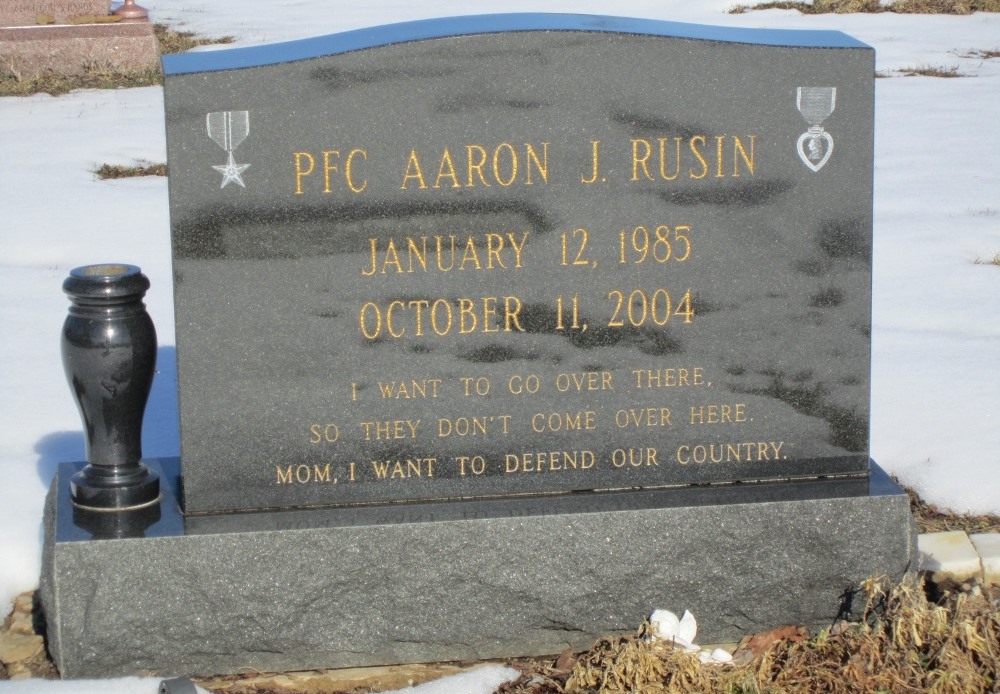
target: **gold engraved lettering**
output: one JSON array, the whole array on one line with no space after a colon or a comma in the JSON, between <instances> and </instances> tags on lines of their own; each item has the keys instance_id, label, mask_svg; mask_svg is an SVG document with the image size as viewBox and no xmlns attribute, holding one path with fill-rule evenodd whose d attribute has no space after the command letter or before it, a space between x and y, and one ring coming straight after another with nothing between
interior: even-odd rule
<instances>
[{"instance_id":1,"label":"gold engraved lettering","mask_svg":"<svg viewBox=\"0 0 1000 694\"><path fill-rule=\"evenodd\" d=\"M414 438L421 420L405 420L371 421L360 422L365 441L377 440L375 441Z\"/></svg>"},{"instance_id":2,"label":"gold engraved lettering","mask_svg":"<svg viewBox=\"0 0 1000 694\"><path fill-rule=\"evenodd\" d=\"M642 139L632 139L632 149L633 171L631 181L639 181L639 167L641 166L644 177L650 181L655 180L648 170L648 161L651 155L651 147L649 141Z\"/></svg>"},{"instance_id":3,"label":"gold engraved lettering","mask_svg":"<svg viewBox=\"0 0 1000 694\"><path fill-rule=\"evenodd\" d=\"M458 179L450 152L446 146L443 152L437 177L434 184L433 188L438 189L442 186L440 184L442 178L450 178L452 182L451 188L461 188L462 186Z\"/></svg>"},{"instance_id":4,"label":"gold engraved lettering","mask_svg":"<svg viewBox=\"0 0 1000 694\"><path fill-rule=\"evenodd\" d=\"M739 164L739 160L742 159L750 175L753 176L755 167L754 160L754 148L756 135L749 135L750 147L750 152L748 157L745 147L738 136L733 137L734 142L733 161L733 177L740 177Z\"/></svg>"},{"instance_id":5,"label":"gold engraved lettering","mask_svg":"<svg viewBox=\"0 0 1000 694\"><path fill-rule=\"evenodd\" d=\"M330 175L331 171L337 171L337 165L330 162L330 155L334 155L338 160L340 156L339 150L329 150L323 152L324 172L324 193L330 193L332 189L330 183Z\"/></svg>"},{"instance_id":6,"label":"gold engraved lettering","mask_svg":"<svg viewBox=\"0 0 1000 694\"><path fill-rule=\"evenodd\" d=\"M588 371L586 372L565 372L557 374L555 382L556 388L559 392L572 391L576 392L610 390L614 390L612 382L613 372L607 371Z\"/></svg>"},{"instance_id":7,"label":"gold engraved lettering","mask_svg":"<svg viewBox=\"0 0 1000 694\"><path fill-rule=\"evenodd\" d=\"M674 315L684 319L685 324L690 324L694 316L691 300L691 291L689 288L675 305L668 290L662 288L658 288L650 292L640 289L636 289L630 292L627 298L625 292L616 289L608 292L608 298L614 305L613 313L608 323L609 327L626 327L625 319L632 327L642 327L650 322L659 327L665 326Z\"/></svg>"},{"instance_id":8,"label":"gold engraved lettering","mask_svg":"<svg viewBox=\"0 0 1000 694\"><path fill-rule=\"evenodd\" d=\"M407 248L409 263L408 273L414 272L414 266L413 262L415 258L423 271L427 272L427 263L426 259L427 255L427 238L423 235L419 246L413 237L407 237Z\"/></svg>"},{"instance_id":9,"label":"gold engraved lettering","mask_svg":"<svg viewBox=\"0 0 1000 694\"><path fill-rule=\"evenodd\" d=\"M312 155L308 152L294 152L295 162L296 186L296 195L303 195L302 184L302 178L306 176L311 175L315 167L315 161ZM306 162L308 167L303 167Z\"/></svg>"},{"instance_id":10,"label":"gold engraved lettering","mask_svg":"<svg viewBox=\"0 0 1000 694\"><path fill-rule=\"evenodd\" d=\"M673 174L669 174L667 168L666 143L669 138L658 138L660 155L660 175L664 180L671 181L676 180L680 172L681 160L681 145L683 137L674 137L675 149L675 157L674 155L675 166Z\"/></svg>"},{"instance_id":11,"label":"gold engraved lettering","mask_svg":"<svg viewBox=\"0 0 1000 694\"><path fill-rule=\"evenodd\" d=\"M520 395L524 393L530 394L534 394L538 392L541 386L541 380L537 375L531 374L523 376L515 373L508 381L508 390L515 395Z\"/></svg>"},{"instance_id":12,"label":"gold engraved lettering","mask_svg":"<svg viewBox=\"0 0 1000 694\"><path fill-rule=\"evenodd\" d=\"M493 156L493 171L495 180L503 187L508 187L513 184L517 177L519 163L517 153L511 144L507 143L502 143L495 148ZM505 181L501 175L501 151L508 151L507 162L507 168L509 171L509 177Z\"/></svg>"},{"instance_id":13,"label":"gold engraved lettering","mask_svg":"<svg viewBox=\"0 0 1000 694\"><path fill-rule=\"evenodd\" d=\"M454 268L456 260L456 236L450 235L450 263L446 268L442 261L444 256L442 240L442 236L436 236L436 249L437 267L440 272L449 272Z\"/></svg>"},{"instance_id":14,"label":"gold engraved lettering","mask_svg":"<svg viewBox=\"0 0 1000 694\"><path fill-rule=\"evenodd\" d=\"M698 135L691 138L689 142L689 146L692 153L701 163L702 169L700 173L696 174L694 168L689 169L689 176L694 179L703 179L707 175L708 169L708 165L701 151L697 145L704 145L706 141L706 137L702 135Z\"/></svg>"},{"instance_id":15,"label":"gold engraved lettering","mask_svg":"<svg viewBox=\"0 0 1000 694\"><path fill-rule=\"evenodd\" d=\"M725 463L762 462L778 461L788 459L781 452L785 442L763 442L715 443L686 445L679 446L675 455L675 459L680 465L714 463L714 464Z\"/></svg>"},{"instance_id":16,"label":"gold engraved lettering","mask_svg":"<svg viewBox=\"0 0 1000 694\"><path fill-rule=\"evenodd\" d=\"M366 302L359 311L359 327L362 334L367 340L377 340L385 334L396 339L409 335L421 337L427 334L426 327L428 321L433 334L444 337L452 333L457 325L459 334L467 334L474 331L487 333L498 332L525 332L520 320L523 304L518 297L504 296L502 307L499 303L502 297L482 297L478 299L460 298L453 303L459 309L457 322L452 301L442 298L431 300L392 300L384 307L374 302ZM495 327L495 319L501 319L501 309L503 328ZM425 321L425 313L429 319Z\"/></svg>"},{"instance_id":17,"label":"gold engraved lettering","mask_svg":"<svg viewBox=\"0 0 1000 694\"><path fill-rule=\"evenodd\" d=\"M704 369L700 367L689 368L680 367L676 368L637 369L630 372L636 377L636 389L649 388L698 387L707 386L704 376Z\"/></svg>"},{"instance_id":18,"label":"gold engraved lettering","mask_svg":"<svg viewBox=\"0 0 1000 694\"><path fill-rule=\"evenodd\" d=\"M713 404L701 406L691 406L690 411L690 424L695 425L707 425L724 423L733 424L743 423L747 421L746 414L746 404L738 403L733 405L725 404Z\"/></svg>"},{"instance_id":19,"label":"gold engraved lettering","mask_svg":"<svg viewBox=\"0 0 1000 694\"><path fill-rule=\"evenodd\" d=\"M589 450L526 452L505 455L505 474L552 472L575 470L588 470L593 468L595 463L595 457L593 452Z\"/></svg>"},{"instance_id":20,"label":"gold engraved lettering","mask_svg":"<svg viewBox=\"0 0 1000 694\"><path fill-rule=\"evenodd\" d=\"M339 438L340 434L339 427L335 424L313 424L309 426L310 436L309 442L312 444L327 443L335 443Z\"/></svg>"},{"instance_id":21,"label":"gold engraved lettering","mask_svg":"<svg viewBox=\"0 0 1000 694\"><path fill-rule=\"evenodd\" d=\"M441 272L449 272L456 269L463 271L507 269L523 269L522 254L530 232L526 231L519 234L512 232L490 232L480 236L467 234L462 242L456 235L443 236L435 235L433 251L436 257L436 269ZM406 236L398 241L391 237L386 240L384 248L380 247L380 239L376 237L367 239L369 246L366 263L359 272L363 276L370 277L376 274L428 272L428 236L415 237ZM464 246L459 260L459 245ZM406 263L400 258L401 251L405 255ZM485 260L480 258L485 252Z\"/></svg>"},{"instance_id":22,"label":"gold engraved lettering","mask_svg":"<svg viewBox=\"0 0 1000 694\"><path fill-rule=\"evenodd\" d=\"M403 269L399 259L398 253L393 239L389 239L385 252L384 262L382 268L382 273L385 274L388 266L394 266L397 274L403 274Z\"/></svg>"},{"instance_id":23,"label":"gold engraved lettering","mask_svg":"<svg viewBox=\"0 0 1000 694\"><path fill-rule=\"evenodd\" d=\"M592 146L592 168L591 175L589 179L581 177L581 183L588 184L593 184L598 180L600 167L599 154L600 141L595 140L591 142Z\"/></svg>"},{"instance_id":24,"label":"gold engraved lettering","mask_svg":"<svg viewBox=\"0 0 1000 694\"><path fill-rule=\"evenodd\" d=\"M426 399L430 393L430 398L438 398L438 388L443 380L433 378L431 379L418 379L383 382L378 382L378 387L383 399Z\"/></svg>"},{"instance_id":25,"label":"gold engraved lettering","mask_svg":"<svg viewBox=\"0 0 1000 694\"><path fill-rule=\"evenodd\" d=\"M632 408L617 410L615 414L615 423L619 428L642 427L655 427L672 426L670 408L660 407L647 407L638 409Z\"/></svg>"},{"instance_id":26,"label":"gold engraved lettering","mask_svg":"<svg viewBox=\"0 0 1000 694\"><path fill-rule=\"evenodd\" d=\"M348 156L345 165L345 179L350 190L355 193L361 193L367 186L367 179L364 179L360 185L356 184L353 173L354 163L353 161L356 156L361 155L363 159L367 160L367 151L365 150L356 148L351 151Z\"/></svg>"},{"instance_id":27,"label":"gold engraved lettering","mask_svg":"<svg viewBox=\"0 0 1000 694\"><path fill-rule=\"evenodd\" d=\"M596 414L593 410L572 412L538 413L533 416L531 420L532 429L537 433L567 431L596 430Z\"/></svg>"},{"instance_id":28,"label":"gold engraved lettering","mask_svg":"<svg viewBox=\"0 0 1000 694\"><path fill-rule=\"evenodd\" d=\"M632 182L657 180L655 169L662 181L674 181L683 174L689 178L698 180L707 178L714 167L713 178L738 177L744 172L755 175L755 135L715 135L714 166L710 161L712 149L708 135L699 134L686 138L678 136L657 138L658 147L654 148L651 140L636 138L631 140L632 156ZM731 145L733 165L731 173L726 169L727 149ZM658 155L658 166L652 166L652 159ZM749 141L749 152L747 146L745 141Z\"/></svg>"},{"instance_id":29,"label":"gold engraved lettering","mask_svg":"<svg viewBox=\"0 0 1000 694\"><path fill-rule=\"evenodd\" d=\"M401 189L408 190L408 184L411 179L418 181L420 189L426 189L427 187L419 159L415 149L411 149L405 172L403 178Z\"/></svg>"},{"instance_id":30,"label":"gold engraved lettering","mask_svg":"<svg viewBox=\"0 0 1000 694\"><path fill-rule=\"evenodd\" d=\"M474 171L483 186L489 187L490 183L486 179L482 170L487 161L487 152L485 148L479 145L467 145L467 186L472 188L475 184L473 176Z\"/></svg>"},{"instance_id":31,"label":"gold engraved lettering","mask_svg":"<svg viewBox=\"0 0 1000 694\"><path fill-rule=\"evenodd\" d=\"M361 161L367 159L367 151L360 148L354 148L348 154L344 161L343 176L349 190L355 193L360 193L367 188L367 179L357 176L355 159L360 157ZM334 189L333 174L340 172L341 151L338 149L322 150L323 186L323 194L331 194ZM316 158L311 152L294 152L295 176L295 195L303 195L303 178L312 175L316 168Z\"/></svg>"},{"instance_id":32,"label":"gold engraved lettering","mask_svg":"<svg viewBox=\"0 0 1000 694\"><path fill-rule=\"evenodd\" d=\"M371 461L371 465L377 479L382 480L391 479L434 478L434 466L437 461L436 457L429 458L418 458L398 460Z\"/></svg>"},{"instance_id":33,"label":"gold engraved lettering","mask_svg":"<svg viewBox=\"0 0 1000 694\"><path fill-rule=\"evenodd\" d=\"M310 483L329 484L335 484L337 480L331 476L330 463L323 466L317 464L311 465L301 464L299 465L289 465L284 468L276 465L277 484L306 484Z\"/></svg>"},{"instance_id":34,"label":"gold engraved lettering","mask_svg":"<svg viewBox=\"0 0 1000 694\"><path fill-rule=\"evenodd\" d=\"M612 453L612 465L616 468L658 467L659 463L657 459L658 453L658 449L651 447L639 448L615 449Z\"/></svg>"},{"instance_id":35,"label":"gold engraved lettering","mask_svg":"<svg viewBox=\"0 0 1000 694\"><path fill-rule=\"evenodd\" d=\"M473 237L469 236L466 243L466 247L458 270L466 270L466 263L471 263L476 270L481 270L482 266L479 260L478 253L476 249L476 245Z\"/></svg>"},{"instance_id":36,"label":"gold engraved lettering","mask_svg":"<svg viewBox=\"0 0 1000 694\"><path fill-rule=\"evenodd\" d=\"M527 160L526 169L526 185L533 185L532 174L532 162L544 182L548 184L548 142L542 142L542 158L540 159L531 143L525 143Z\"/></svg>"},{"instance_id":37,"label":"gold engraved lettering","mask_svg":"<svg viewBox=\"0 0 1000 694\"><path fill-rule=\"evenodd\" d=\"M486 467L485 457L478 455L473 456L456 456L455 461L459 463L460 468L459 475L466 476L467 468L474 475L480 475L484 474Z\"/></svg>"},{"instance_id":38,"label":"gold engraved lettering","mask_svg":"<svg viewBox=\"0 0 1000 694\"><path fill-rule=\"evenodd\" d=\"M484 396L488 395L491 389L491 382L489 378L485 376L477 377L460 377L459 380L464 386L464 395L469 398L473 391L479 396Z\"/></svg>"},{"instance_id":39,"label":"gold engraved lettering","mask_svg":"<svg viewBox=\"0 0 1000 694\"><path fill-rule=\"evenodd\" d=\"M474 436L488 437L490 433L497 435L505 435L509 433L510 422L512 417L508 415L491 415L487 416L477 416L452 418L438 418L438 434L439 438Z\"/></svg>"},{"instance_id":40,"label":"gold engraved lettering","mask_svg":"<svg viewBox=\"0 0 1000 694\"><path fill-rule=\"evenodd\" d=\"M548 142L543 142L538 145L528 142L524 144L523 156L511 142L501 142L491 150L479 144L464 144L466 153L464 177L460 172L448 147L443 148L434 182L433 189L472 187L478 184L488 188L493 182L505 188L519 182L525 185L533 185L537 182L548 183ZM417 189L428 189L421 159L416 150L411 148L400 189L409 190L413 183ZM459 166L463 163L459 156Z\"/></svg>"}]
</instances>

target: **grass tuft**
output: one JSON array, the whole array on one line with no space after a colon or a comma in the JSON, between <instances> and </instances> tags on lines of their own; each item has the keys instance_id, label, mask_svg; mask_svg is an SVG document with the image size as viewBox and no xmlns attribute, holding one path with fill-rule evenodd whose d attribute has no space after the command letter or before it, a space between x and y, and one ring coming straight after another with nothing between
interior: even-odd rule
<instances>
[{"instance_id":1,"label":"grass tuft","mask_svg":"<svg viewBox=\"0 0 1000 694\"><path fill-rule=\"evenodd\" d=\"M969 58L990 59L1000 58L1000 48L993 48L995 49L981 50L972 50L965 54L963 57Z\"/></svg>"},{"instance_id":2,"label":"grass tuft","mask_svg":"<svg viewBox=\"0 0 1000 694\"><path fill-rule=\"evenodd\" d=\"M729 9L729 14L741 14L755 10L777 9L788 10L797 10L804 14L808 14L812 13L812 6L807 3L798 1L777 0L773 0L756 5L737 5Z\"/></svg>"},{"instance_id":3,"label":"grass tuft","mask_svg":"<svg viewBox=\"0 0 1000 694\"><path fill-rule=\"evenodd\" d=\"M104 180L136 177L153 176L167 176L167 165L164 163L158 163L142 162L134 166L129 167L118 165L104 164L99 167L95 172L99 179Z\"/></svg>"},{"instance_id":4,"label":"grass tuft","mask_svg":"<svg viewBox=\"0 0 1000 694\"><path fill-rule=\"evenodd\" d=\"M991 265L995 266L1000 267L1000 253L996 253L993 257L989 259L985 259L977 258L974 262L974 264L981 265Z\"/></svg>"},{"instance_id":5,"label":"grass tuft","mask_svg":"<svg viewBox=\"0 0 1000 694\"><path fill-rule=\"evenodd\" d=\"M812 3L776 0L772 0L755 5L738 5L728 10L732 14L741 14L753 10L776 9L793 9L805 14L850 13L876 13L889 12L905 14L949 14L966 15L975 12L1000 12L1000 0L894 0L888 5L883 6L878 0L816 0Z\"/></svg>"},{"instance_id":6,"label":"grass tuft","mask_svg":"<svg viewBox=\"0 0 1000 694\"><path fill-rule=\"evenodd\" d=\"M965 77L966 75L958 71L958 66L945 67L923 66L917 66L910 68L902 68L898 71L905 76L918 76L948 78L954 78Z\"/></svg>"},{"instance_id":7,"label":"grass tuft","mask_svg":"<svg viewBox=\"0 0 1000 694\"><path fill-rule=\"evenodd\" d=\"M934 505L926 502L913 489L902 483L894 477L895 481L906 491L910 498L910 509L918 524L919 532L928 533L951 531L964 531L968 533L1000 533L1000 516L994 515L982 515L960 514L943 511ZM997 265L1000 265L1000 252L995 259Z\"/></svg>"},{"instance_id":8,"label":"grass tuft","mask_svg":"<svg viewBox=\"0 0 1000 694\"><path fill-rule=\"evenodd\" d=\"M641 692L668 694L686 692L757 694L858 692L866 694L928 691L959 694L989 694L1000 680L1000 613L988 589L970 593L954 591L943 594L938 602L929 601L919 577L912 574L895 586L883 577L866 581L862 587L864 606L859 623L839 623L808 640L799 630L776 630L756 648L752 639L745 639L733 666L701 665L697 656L676 650L660 642L646 642L647 624L635 635L603 637L582 655L563 654L557 661L535 661L519 679L498 689L500 694L581 694L598 691L614 694Z\"/></svg>"},{"instance_id":9,"label":"grass tuft","mask_svg":"<svg viewBox=\"0 0 1000 694\"><path fill-rule=\"evenodd\" d=\"M161 54L171 54L184 52L196 47L206 45L229 44L235 41L234 36L225 36L217 38L201 37L192 32L184 31L176 31L163 24L154 24L153 29L160 47Z\"/></svg>"},{"instance_id":10,"label":"grass tuft","mask_svg":"<svg viewBox=\"0 0 1000 694\"><path fill-rule=\"evenodd\" d=\"M26 96L38 93L45 93L55 96L61 95L77 89L113 89L151 86L161 84L162 76L158 69L125 72L114 70L106 66L94 65L86 66L82 74L65 74L50 71L36 77L24 78L8 73L0 72L0 96Z\"/></svg>"}]
</instances>

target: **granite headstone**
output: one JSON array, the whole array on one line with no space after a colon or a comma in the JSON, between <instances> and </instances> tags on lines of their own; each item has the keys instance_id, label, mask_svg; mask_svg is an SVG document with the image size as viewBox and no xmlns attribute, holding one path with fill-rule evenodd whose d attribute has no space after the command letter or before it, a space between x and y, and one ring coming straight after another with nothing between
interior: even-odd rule
<instances>
[{"instance_id":1,"label":"granite headstone","mask_svg":"<svg viewBox=\"0 0 1000 694\"><path fill-rule=\"evenodd\" d=\"M548 16L529 22L509 16L466 18L408 29L368 30L281 46L178 56L164 59L185 505L189 513L437 498L478 497L868 473L874 51L841 34L693 30L649 22Z\"/></svg>"},{"instance_id":2,"label":"granite headstone","mask_svg":"<svg viewBox=\"0 0 1000 694\"><path fill-rule=\"evenodd\" d=\"M182 458L145 461L162 482L159 505L99 515L74 505L70 482L82 465L63 464L48 496L42 586L51 652L63 676L304 669L542 654L589 647L602 633L633 630L655 608L695 612L702 642L719 642L783 624L820 625L857 614L857 587L870 575L901 575L915 558L915 534L907 495L868 459L873 75L873 50L838 32L750 31L617 18L558 15L498 15L415 22L266 47L164 58Z\"/></svg>"}]
</instances>

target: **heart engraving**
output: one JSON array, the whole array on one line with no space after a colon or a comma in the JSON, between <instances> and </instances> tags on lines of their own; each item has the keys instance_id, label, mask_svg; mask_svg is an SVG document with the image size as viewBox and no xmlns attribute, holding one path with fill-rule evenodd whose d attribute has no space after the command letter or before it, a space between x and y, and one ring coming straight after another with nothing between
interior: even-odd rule
<instances>
[{"instance_id":1,"label":"heart engraving","mask_svg":"<svg viewBox=\"0 0 1000 694\"><path fill-rule=\"evenodd\" d=\"M833 153L834 145L832 137L826 132L821 129L819 133L814 133L810 131L801 134L797 142L797 150L800 158L806 166L814 172L818 172L828 161ZM807 139L809 143L809 153L804 149ZM819 152L822 150L826 150L820 156ZM826 142L825 148L821 143Z\"/></svg>"}]
</instances>

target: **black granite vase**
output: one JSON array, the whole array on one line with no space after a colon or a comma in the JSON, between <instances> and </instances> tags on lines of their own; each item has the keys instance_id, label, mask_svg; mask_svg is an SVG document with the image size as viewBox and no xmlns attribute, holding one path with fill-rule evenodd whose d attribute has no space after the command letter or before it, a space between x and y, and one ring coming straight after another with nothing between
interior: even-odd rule
<instances>
[{"instance_id":1,"label":"black granite vase","mask_svg":"<svg viewBox=\"0 0 1000 694\"><path fill-rule=\"evenodd\" d=\"M84 508L112 511L139 507L155 503L159 498L159 477L141 463L141 427L154 373L157 346L155 329L142 300L151 283L138 267L120 264L82 266L71 271L63 286L72 303L62 332L62 355L65 372L82 417L85 431L88 464L72 478L71 491L74 504Z\"/></svg>"}]
</instances>

